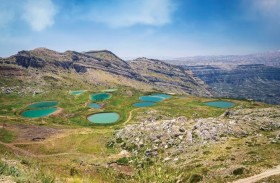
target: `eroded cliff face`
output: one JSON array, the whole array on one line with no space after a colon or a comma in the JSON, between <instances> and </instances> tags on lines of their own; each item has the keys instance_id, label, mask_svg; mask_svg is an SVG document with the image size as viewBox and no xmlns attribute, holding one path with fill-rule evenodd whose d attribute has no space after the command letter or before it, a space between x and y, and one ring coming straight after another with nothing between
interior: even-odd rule
<instances>
[{"instance_id":1,"label":"eroded cliff face","mask_svg":"<svg viewBox=\"0 0 280 183\"><path fill-rule=\"evenodd\" d=\"M280 68L276 67L268 66L261 64L255 64L251 65L239 65L232 69L228 70L222 69L218 67L210 66L185 66L190 69L200 78L214 90L215 96L219 97L242 98L252 99L273 104L280 104Z\"/></svg>"},{"instance_id":2,"label":"eroded cliff face","mask_svg":"<svg viewBox=\"0 0 280 183\"><path fill-rule=\"evenodd\" d=\"M199 79L193 76L192 71L156 60L146 59L139 59L129 62L122 60L111 52L106 50L85 52L81 53L73 51L67 51L62 53L44 48L39 48L29 51L21 51L14 55L8 58L0 58L1 70L9 69L12 72L11 68L16 68L21 71L29 73L30 77L39 85L47 82L44 78L48 77L48 82L53 82L49 78L52 77L59 81L61 76L71 72L71 77L95 84L102 85L116 85L131 86L137 88L158 89L167 92L182 93L203 96L212 96L206 85ZM13 77L17 77L17 74L13 74ZM63 76L64 80L68 76Z\"/></svg>"},{"instance_id":3,"label":"eroded cliff face","mask_svg":"<svg viewBox=\"0 0 280 183\"><path fill-rule=\"evenodd\" d=\"M166 62L178 65L191 70L198 77L206 83L212 89L212 93L216 97L245 98L273 104L280 104L280 50L269 52L245 55L233 55L211 56L201 56L180 58L172 60L167 60Z\"/></svg>"}]
</instances>

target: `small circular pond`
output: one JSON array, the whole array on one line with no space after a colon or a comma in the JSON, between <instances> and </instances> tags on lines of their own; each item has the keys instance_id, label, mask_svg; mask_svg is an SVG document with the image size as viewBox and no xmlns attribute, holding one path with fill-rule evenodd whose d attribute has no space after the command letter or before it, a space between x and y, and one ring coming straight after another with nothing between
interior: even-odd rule
<instances>
[{"instance_id":1,"label":"small circular pond","mask_svg":"<svg viewBox=\"0 0 280 183\"><path fill-rule=\"evenodd\" d=\"M111 98L111 94L105 93L97 93L99 94L95 94L91 95L91 100L96 101L103 101L107 99Z\"/></svg>"},{"instance_id":2,"label":"small circular pond","mask_svg":"<svg viewBox=\"0 0 280 183\"><path fill-rule=\"evenodd\" d=\"M101 105L96 103L89 103L87 106L91 108L97 109L101 108Z\"/></svg>"},{"instance_id":3,"label":"small circular pond","mask_svg":"<svg viewBox=\"0 0 280 183\"><path fill-rule=\"evenodd\" d=\"M58 109L54 107L50 107L50 108L39 109L35 109L27 110L21 113L21 114L23 117L32 118L37 118L46 116L50 115L58 110Z\"/></svg>"},{"instance_id":4,"label":"small circular pond","mask_svg":"<svg viewBox=\"0 0 280 183\"><path fill-rule=\"evenodd\" d=\"M75 95L79 95L85 92L84 90L80 90L78 91L71 91L70 94Z\"/></svg>"},{"instance_id":5,"label":"small circular pond","mask_svg":"<svg viewBox=\"0 0 280 183\"><path fill-rule=\"evenodd\" d=\"M28 106L27 108L32 109L41 108L45 108L54 107L58 105L58 102L56 101L42 101L44 102L40 102L34 103Z\"/></svg>"},{"instance_id":6,"label":"small circular pond","mask_svg":"<svg viewBox=\"0 0 280 183\"><path fill-rule=\"evenodd\" d=\"M118 113L113 112L109 112L107 113L98 113L88 116L87 119L91 122L95 124L111 124L117 122L120 117Z\"/></svg>"},{"instance_id":7,"label":"small circular pond","mask_svg":"<svg viewBox=\"0 0 280 183\"><path fill-rule=\"evenodd\" d=\"M132 105L135 107L149 107L155 105L155 103L153 102L139 102Z\"/></svg>"},{"instance_id":8,"label":"small circular pond","mask_svg":"<svg viewBox=\"0 0 280 183\"><path fill-rule=\"evenodd\" d=\"M141 96L139 99L143 101L155 102L159 102L163 100L164 100L164 98L156 96Z\"/></svg>"},{"instance_id":9,"label":"small circular pond","mask_svg":"<svg viewBox=\"0 0 280 183\"><path fill-rule=\"evenodd\" d=\"M233 102L223 101L213 101L209 102L205 102L204 104L208 106L222 108L230 108L234 106L235 104Z\"/></svg>"}]
</instances>

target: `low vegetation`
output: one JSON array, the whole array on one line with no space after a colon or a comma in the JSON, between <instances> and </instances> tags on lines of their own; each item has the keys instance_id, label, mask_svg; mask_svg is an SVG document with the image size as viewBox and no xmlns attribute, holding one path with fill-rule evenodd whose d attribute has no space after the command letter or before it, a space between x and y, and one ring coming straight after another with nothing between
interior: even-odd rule
<instances>
[{"instance_id":1,"label":"low vegetation","mask_svg":"<svg viewBox=\"0 0 280 183\"><path fill-rule=\"evenodd\" d=\"M280 163L279 157L274 154L280 154L279 141L275 139L279 130L278 128L270 131L258 131L240 138L230 137L225 141L221 141L191 146L182 155L172 154L168 149L159 151L158 156L146 156L144 150L134 154L135 146L125 150L117 144L125 143L123 141L117 142L113 141L118 130L122 129L131 124L139 124L145 121L159 121L170 120L181 117L191 120L210 117L215 118L222 115L227 109L208 107L202 103L214 99L182 95L175 95L151 107L143 108L136 108L131 105L139 100L139 96L151 94L147 92L142 92L129 87L118 87L118 90L112 93L112 98L101 102L105 106L100 109L93 109L85 106L90 101L89 94L97 93L106 88L102 87L93 88L76 86L76 87L61 89L55 86L51 91L47 90L40 94L21 96L17 94L0 94L0 142L0 159L0 176L18 182L36 181L49 183L54 182L194 182L222 182L234 180L261 172L263 169L271 167ZM20 113L31 103L46 100L59 101L58 107L63 108L63 112L59 114L42 118L30 119L21 117ZM107 126L94 125L85 118L92 113L112 111L119 113L121 117L117 123ZM237 105L231 110L254 109L262 109L270 106L265 104L239 100L224 99L233 102ZM83 90L88 90L77 96L68 94L70 90ZM44 134L52 132L49 136Z\"/></svg>"}]
</instances>

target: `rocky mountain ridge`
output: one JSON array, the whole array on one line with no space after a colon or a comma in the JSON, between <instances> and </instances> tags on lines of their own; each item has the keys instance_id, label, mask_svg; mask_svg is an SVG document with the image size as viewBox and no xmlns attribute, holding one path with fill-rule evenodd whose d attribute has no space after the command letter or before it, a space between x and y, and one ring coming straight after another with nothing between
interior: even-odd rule
<instances>
[{"instance_id":1,"label":"rocky mountain ridge","mask_svg":"<svg viewBox=\"0 0 280 183\"><path fill-rule=\"evenodd\" d=\"M82 53L74 51L66 51L62 53L44 48L39 48L29 51L21 51L10 57L0 59L0 63L1 75L9 79L10 76L19 77L25 82L24 77L33 78L33 82L38 81L38 86L42 83L46 83L45 78L49 80L61 81L61 83L65 83L70 72L73 78L78 79L82 82L87 82L96 85L96 84L109 86L114 85L121 85L150 90L154 88L167 92L192 94L202 96L211 96L210 90L207 87L201 80L193 76L192 72L183 68L156 60L146 59L139 59L129 62L124 61L111 52L106 50L84 52Z\"/></svg>"}]
</instances>

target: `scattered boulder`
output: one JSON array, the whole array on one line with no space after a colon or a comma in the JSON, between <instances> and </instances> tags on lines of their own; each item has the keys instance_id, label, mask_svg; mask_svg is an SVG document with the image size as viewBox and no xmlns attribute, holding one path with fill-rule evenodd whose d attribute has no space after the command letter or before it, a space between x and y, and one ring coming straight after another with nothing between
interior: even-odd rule
<instances>
[{"instance_id":1,"label":"scattered boulder","mask_svg":"<svg viewBox=\"0 0 280 183\"><path fill-rule=\"evenodd\" d=\"M117 131L112 141L116 142L116 145L131 152L143 152L144 155L150 157L157 156L159 151L163 151L175 155L185 152L190 146L201 145L223 141L232 136L242 138L254 133L259 133L260 130L277 130L280 126L280 108L264 108L260 109L242 109L230 111L230 115L226 118L222 116L214 118L187 119L183 117L167 120L155 120L156 116L155 114L153 118L149 118L142 122L135 124L129 125ZM275 138L280 139L280 134ZM153 113L153 111L149 111L147 113Z\"/></svg>"}]
</instances>

